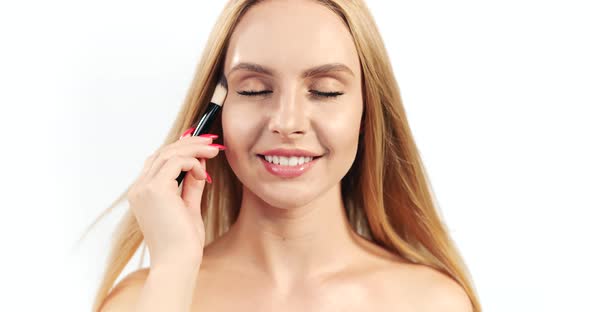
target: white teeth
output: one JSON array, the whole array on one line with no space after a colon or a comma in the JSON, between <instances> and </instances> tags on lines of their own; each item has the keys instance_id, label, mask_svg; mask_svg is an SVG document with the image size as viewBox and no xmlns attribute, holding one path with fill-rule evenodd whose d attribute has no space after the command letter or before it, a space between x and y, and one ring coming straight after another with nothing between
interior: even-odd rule
<instances>
[{"instance_id":1,"label":"white teeth","mask_svg":"<svg viewBox=\"0 0 590 312\"><path fill-rule=\"evenodd\" d=\"M285 166L289 164L289 159L288 157L280 156L279 157L279 164L283 166Z\"/></svg>"},{"instance_id":2,"label":"white teeth","mask_svg":"<svg viewBox=\"0 0 590 312\"><path fill-rule=\"evenodd\" d=\"M288 164L289 166L293 166L297 165L299 158L297 157L289 157L289 161Z\"/></svg>"},{"instance_id":3,"label":"white teeth","mask_svg":"<svg viewBox=\"0 0 590 312\"><path fill-rule=\"evenodd\" d=\"M278 164L284 166L295 166L303 164L313 160L313 157L295 156L288 157L282 156L272 156L264 155L265 160L269 162L274 164Z\"/></svg>"}]
</instances>

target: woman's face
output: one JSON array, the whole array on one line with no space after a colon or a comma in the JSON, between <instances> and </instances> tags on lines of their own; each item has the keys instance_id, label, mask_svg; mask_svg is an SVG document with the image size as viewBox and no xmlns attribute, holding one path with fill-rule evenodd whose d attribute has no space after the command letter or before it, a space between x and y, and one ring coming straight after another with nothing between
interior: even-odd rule
<instances>
[{"instance_id":1,"label":"woman's face","mask_svg":"<svg viewBox=\"0 0 590 312\"><path fill-rule=\"evenodd\" d=\"M337 185L352 165L356 154L363 106L360 65L352 37L339 17L323 6L313 1L267 1L253 7L245 14L232 35L224 65L224 72L228 82L228 93L222 109L222 123L226 156L233 171L246 188L265 202L275 207L286 209L307 204ZM266 168L262 155L265 151L278 148L307 150L315 155L321 155L305 173L295 177L284 177L273 174ZM332 97L323 97L317 92L342 94ZM244 95L243 92L263 92L258 95ZM256 63L258 67L243 65ZM341 64L331 68L328 64ZM308 72L312 68L321 69Z\"/></svg>"}]
</instances>

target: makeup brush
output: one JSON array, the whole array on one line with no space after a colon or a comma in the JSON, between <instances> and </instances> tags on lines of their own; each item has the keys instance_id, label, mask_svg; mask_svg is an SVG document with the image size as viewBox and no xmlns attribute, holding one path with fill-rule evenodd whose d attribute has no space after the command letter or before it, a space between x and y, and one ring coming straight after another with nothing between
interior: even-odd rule
<instances>
[{"instance_id":1,"label":"makeup brush","mask_svg":"<svg viewBox=\"0 0 590 312\"><path fill-rule=\"evenodd\" d=\"M227 88L227 81L222 77L218 83L215 89L214 93L210 102L204 114L201 118L191 136L198 136L209 131L210 128L214 121L217 114L221 109L226 97L228 91ZM176 179L179 185L183 180L187 172L183 170Z\"/></svg>"}]
</instances>

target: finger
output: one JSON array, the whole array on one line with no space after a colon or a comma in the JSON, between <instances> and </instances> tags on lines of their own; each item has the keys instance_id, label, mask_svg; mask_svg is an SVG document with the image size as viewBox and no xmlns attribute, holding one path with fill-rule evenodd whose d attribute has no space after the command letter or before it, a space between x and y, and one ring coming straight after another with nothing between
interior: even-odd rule
<instances>
[{"instance_id":1,"label":"finger","mask_svg":"<svg viewBox=\"0 0 590 312\"><path fill-rule=\"evenodd\" d=\"M138 184L142 182L145 178L147 173L150 169L156 157L156 154L152 154L147 158L145 160L142 168L136 179L133 183L130 189L132 189Z\"/></svg>"},{"instance_id":2,"label":"finger","mask_svg":"<svg viewBox=\"0 0 590 312\"><path fill-rule=\"evenodd\" d=\"M212 146L200 144L191 144L189 145L181 146L177 146L174 148L167 148L161 152L159 156L155 159L153 165L148 171L147 176L152 178L171 157L178 156L197 158L212 158L216 156L219 152L219 148Z\"/></svg>"},{"instance_id":3,"label":"finger","mask_svg":"<svg viewBox=\"0 0 590 312\"><path fill-rule=\"evenodd\" d=\"M201 165L201 166L206 172L206 159L202 158L200 159L199 160L199 161Z\"/></svg>"},{"instance_id":4,"label":"finger","mask_svg":"<svg viewBox=\"0 0 590 312\"><path fill-rule=\"evenodd\" d=\"M193 144L196 143L206 144L210 144L214 141L212 137L192 136L185 136L187 137L183 137L176 141L169 145Z\"/></svg>"},{"instance_id":5,"label":"finger","mask_svg":"<svg viewBox=\"0 0 590 312\"><path fill-rule=\"evenodd\" d=\"M188 147L189 154L191 151L194 153L189 146L208 146L212 145L212 138L202 137L185 137L174 142L170 144L162 146L155 152L156 156L156 160L160 155L168 155L172 151L177 150L175 149L181 148L181 151L185 151ZM160 165L160 162L156 162L157 165Z\"/></svg>"},{"instance_id":6,"label":"finger","mask_svg":"<svg viewBox=\"0 0 590 312\"><path fill-rule=\"evenodd\" d=\"M193 170L195 178L205 179L206 175L204 171L201 167L199 160L195 158L186 156L182 156L176 155L171 158L163 164L161 168L153 177L153 179L166 186L169 182L173 182L176 187L178 186L176 179L181 171L189 171Z\"/></svg>"},{"instance_id":7,"label":"finger","mask_svg":"<svg viewBox=\"0 0 590 312\"><path fill-rule=\"evenodd\" d=\"M190 214L192 218L197 218L201 217L201 203L204 189L206 184L205 180L201 177L199 172L194 168L186 176L183 183L183 190L181 196L184 202L187 207ZM200 167L205 173L205 159L199 159Z\"/></svg>"},{"instance_id":8,"label":"finger","mask_svg":"<svg viewBox=\"0 0 590 312\"><path fill-rule=\"evenodd\" d=\"M156 159L157 159L161 152L161 151L167 146L163 145L157 149L146 159L144 163L144 167L141 173L144 176L148 176L148 172L150 171L153 166Z\"/></svg>"},{"instance_id":9,"label":"finger","mask_svg":"<svg viewBox=\"0 0 590 312\"><path fill-rule=\"evenodd\" d=\"M141 173L143 175L152 176L146 173L151 170L155 163L156 166L155 169L159 168L162 162L154 162L162 153L166 152L172 148L176 146L183 146L187 144L187 143L192 144L198 143L205 144L212 144L212 138L208 137L202 137L198 136L194 137L188 136L179 139L177 141L167 145L163 145L158 148L144 163L144 167ZM183 143L182 145L179 143Z\"/></svg>"}]
</instances>

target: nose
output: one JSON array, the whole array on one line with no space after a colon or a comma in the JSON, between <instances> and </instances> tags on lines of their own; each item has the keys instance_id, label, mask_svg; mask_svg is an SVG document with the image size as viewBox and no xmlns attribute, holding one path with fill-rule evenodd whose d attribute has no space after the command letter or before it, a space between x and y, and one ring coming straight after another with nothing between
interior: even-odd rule
<instances>
[{"instance_id":1,"label":"nose","mask_svg":"<svg viewBox=\"0 0 590 312\"><path fill-rule=\"evenodd\" d=\"M283 139L293 139L304 135L307 130L308 124L305 99L301 98L296 92L283 92L273 104L273 109L269 118L268 129L274 134L278 134Z\"/></svg>"}]
</instances>

